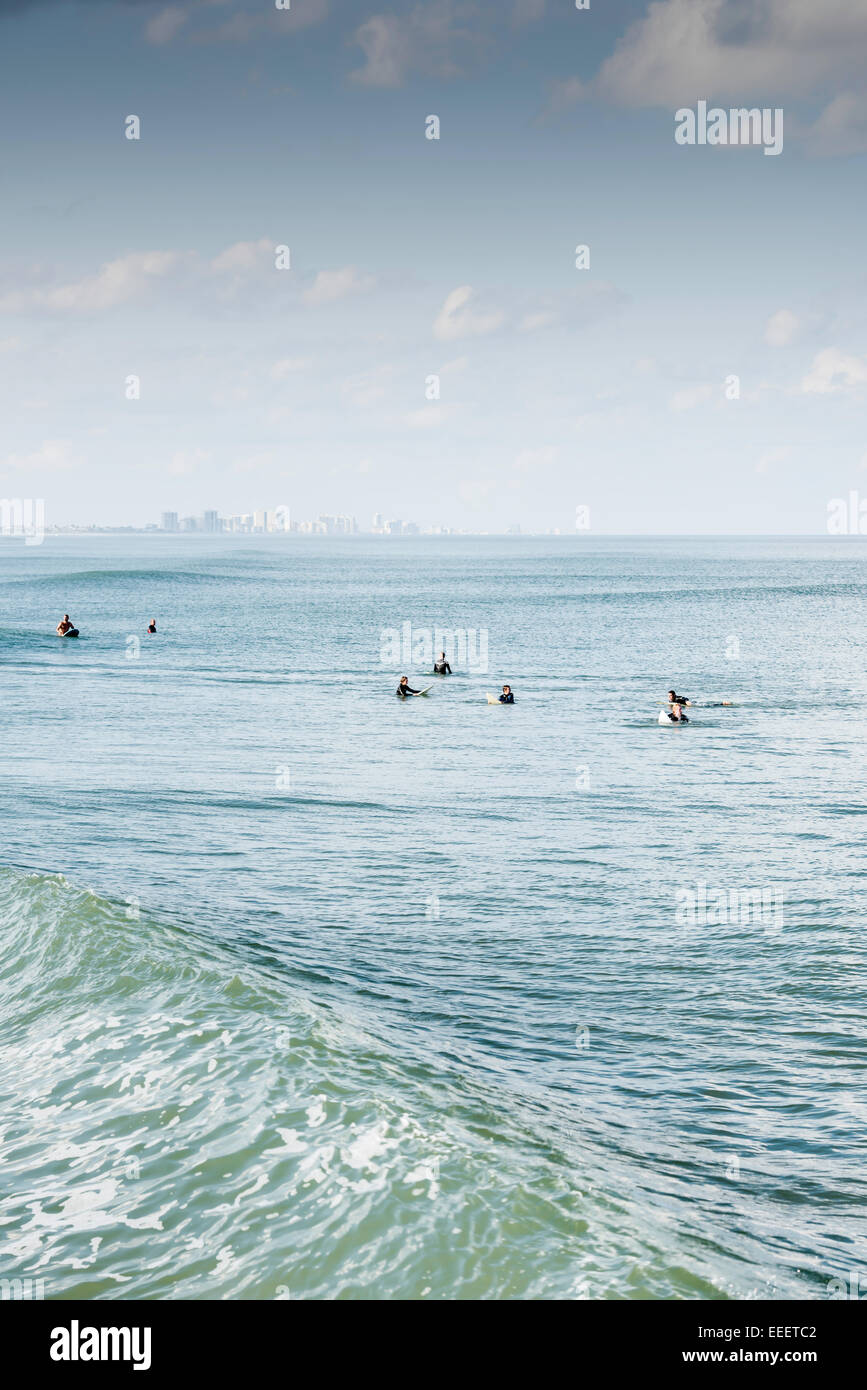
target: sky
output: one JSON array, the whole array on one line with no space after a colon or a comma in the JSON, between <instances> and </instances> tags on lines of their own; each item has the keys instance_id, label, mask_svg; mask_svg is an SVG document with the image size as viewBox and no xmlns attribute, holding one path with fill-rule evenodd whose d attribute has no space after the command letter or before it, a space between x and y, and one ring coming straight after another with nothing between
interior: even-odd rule
<instances>
[{"instance_id":1,"label":"sky","mask_svg":"<svg viewBox=\"0 0 867 1390\"><path fill-rule=\"evenodd\" d=\"M47 524L148 524L164 511L237 513L284 505L296 519L344 511L368 528L373 514L479 531L556 529L593 534L825 533L829 501L867 488L867 270L864 265L867 133L867 0L588 0L408 0L182 0L0 0L0 419L0 497L44 498ZM761 143L677 143L678 112L702 103L782 112L783 150L769 155Z\"/></svg>"}]
</instances>

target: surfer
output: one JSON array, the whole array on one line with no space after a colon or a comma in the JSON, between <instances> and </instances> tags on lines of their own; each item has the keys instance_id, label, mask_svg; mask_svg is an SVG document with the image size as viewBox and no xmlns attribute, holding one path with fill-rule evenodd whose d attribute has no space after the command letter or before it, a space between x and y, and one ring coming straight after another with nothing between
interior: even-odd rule
<instances>
[{"instance_id":1,"label":"surfer","mask_svg":"<svg viewBox=\"0 0 867 1390\"><path fill-rule=\"evenodd\" d=\"M452 670L446 658L444 650L440 655L439 661L435 662L434 669L434 673L441 675L451 674Z\"/></svg>"},{"instance_id":2,"label":"surfer","mask_svg":"<svg viewBox=\"0 0 867 1390\"><path fill-rule=\"evenodd\" d=\"M65 614L63 619L58 624L56 630L57 634L61 636L66 636L67 633L74 630L68 614Z\"/></svg>"},{"instance_id":3,"label":"surfer","mask_svg":"<svg viewBox=\"0 0 867 1390\"><path fill-rule=\"evenodd\" d=\"M404 675L400 678L400 682L396 692L399 696L404 697L420 694L420 691L416 690L408 685L408 677Z\"/></svg>"},{"instance_id":4,"label":"surfer","mask_svg":"<svg viewBox=\"0 0 867 1390\"><path fill-rule=\"evenodd\" d=\"M690 722L684 712L684 707L691 703L686 697L678 696L673 689L668 692L670 707L668 712L668 717L671 722Z\"/></svg>"},{"instance_id":5,"label":"surfer","mask_svg":"<svg viewBox=\"0 0 867 1390\"><path fill-rule=\"evenodd\" d=\"M149 624L147 630L147 634L156 634L157 630L155 620L152 619Z\"/></svg>"},{"instance_id":6,"label":"surfer","mask_svg":"<svg viewBox=\"0 0 867 1390\"><path fill-rule=\"evenodd\" d=\"M499 702L505 704L514 704L514 695L509 684L503 684L503 692L499 697Z\"/></svg>"}]
</instances>

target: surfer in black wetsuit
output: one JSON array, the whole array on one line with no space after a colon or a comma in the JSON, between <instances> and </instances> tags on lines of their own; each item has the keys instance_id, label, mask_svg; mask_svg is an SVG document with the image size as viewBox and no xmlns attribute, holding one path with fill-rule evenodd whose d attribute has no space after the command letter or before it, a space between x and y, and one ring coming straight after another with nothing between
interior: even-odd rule
<instances>
[{"instance_id":1,"label":"surfer in black wetsuit","mask_svg":"<svg viewBox=\"0 0 867 1390\"><path fill-rule=\"evenodd\" d=\"M452 670L446 658L444 650L440 655L439 661L435 662L434 669L434 673L442 675L451 674Z\"/></svg>"},{"instance_id":2,"label":"surfer in black wetsuit","mask_svg":"<svg viewBox=\"0 0 867 1390\"><path fill-rule=\"evenodd\" d=\"M152 619L147 629L148 634L156 634L157 630L155 620Z\"/></svg>"},{"instance_id":3,"label":"surfer in black wetsuit","mask_svg":"<svg viewBox=\"0 0 867 1390\"><path fill-rule=\"evenodd\" d=\"M408 686L408 677L404 675L400 678L400 682L396 692L399 696L404 697L414 695L418 695L420 692Z\"/></svg>"},{"instance_id":4,"label":"surfer in black wetsuit","mask_svg":"<svg viewBox=\"0 0 867 1390\"><path fill-rule=\"evenodd\" d=\"M499 698L499 703L510 704L514 703L514 695L509 685L505 684L503 687L503 692Z\"/></svg>"},{"instance_id":5,"label":"surfer in black wetsuit","mask_svg":"<svg viewBox=\"0 0 867 1390\"><path fill-rule=\"evenodd\" d=\"M674 722L689 722L683 711L685 706L689 706L691 703L687 697L678 696L674 690L669 690L668 695L670 705L669 718Z\"/></svg>"}]
</instances>

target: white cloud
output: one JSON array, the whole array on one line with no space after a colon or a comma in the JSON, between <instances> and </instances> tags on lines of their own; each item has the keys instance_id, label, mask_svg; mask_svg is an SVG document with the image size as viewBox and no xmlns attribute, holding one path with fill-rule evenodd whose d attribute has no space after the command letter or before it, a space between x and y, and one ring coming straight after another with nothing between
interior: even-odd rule
<instances>
[{"instance_id":1,"label":"white cloud","mask_svg":"<svg viewBox=\"0 0 867 1390\"><path fill-rule=\"evenodd\" d=\"M774 347L785 347L794 342L800 332L800 322L793 312L782 308L770 317L765 328L765 342Z\"/></svg>"},{"instance_id":2,"label":"white cloud","mask_svg":"<svg viewBox=\"0 0 867 1390\"><path fill-rule=\"evenodd\" d=\"M427 0L403 15L375 15L359 26L354 39L365 55L365 64L350 75L360 85L384 88L400 88L413 71L442 79L460 76L467 59L475 53L483 40L481 33L472 33L467 21L478 16L472 6L447 0L434 4Z\"/></svg>"},{"instance_id":3,"label":"white cloud","mask_svg":"<svg viewBox=\"0 0 867 1390\"><path fill-rule=\"evenodd\" d=\"M801 382L801 392L808 394L826 394L867 385L867 360L843 352L837 348L827 348L816 355L807 374Z\"/></svg>"},{"instance_id":4,"label":"white cloud","mask_svg":"<svg viewBox=\"0 0 867 1390\"><path fill-rule=\"evenodd\" d=\"M444 423L448 412L448 407L439 403L433 403L407 414L403 418L403 423L411 429L419 429L423 430L438 428Z\"/></svg>"},{"instance_id":5,"label":"white cloud","mask_svg":"<svg viewBox=\"0 0 867 1390\"><path fill-rule=\"evenodd\" d=\"M25 312L31 308L59 312L86 313L107 309L135 298L154 280L165 276L178 265L180 258L175 252L145 252L130 254L104 264L96 274L58 287L13 292L0 298L0 309L13 313Z\"/></svg>"},{"instance_id":6,"label":"white cloud","mask_svg":"<svg viewBox=\"0 0 867 1390\"><path fill-rule=\"evenodd\" d=\"M145 28L145 36L149 42L159 45L170 42L184 25L189 17L187 11L175 6L168 6L150 19Z\"/></svg>"},{"instance_id":7,"label":"white cloud","mask_svg":"<svg viewBox=\"0 0 867 1390\"><path fill-rule=\"evenodd\" d=\"M267 257L274 265L275 245L267 236L254 241L238 242L226 248L210 261L210 268L217 273L246 273L264 265Z\"/></svg>"},{"instance_id":8,"label":"white cloud","mask_svg":"<svg viewBox=\"0 0 867 1390\"><path fill-rule=\"evenodd\" d=\"M211 304L214 297L214 277L220 277L222 293L234 294L257 273L274 270L275 245L271 239L264 237L255 240L233 243L208 261L195 252L159 251L134 252L104 263L96 273L59 285L43 284L46 278L39 268L32 272L30 287L0 294L0 310L9 313L43 312L84 316L112 309L145 296L152 298L157 285L173 275L187 283L205 285Z\"/></svg>"},{"instance_id":9,"label":"white cloud","mask_svg":"<svg viewBox=\"0 0 867 1390\"><path fill-rule=\"evenodd\" d=\"M39 449L30 454L11 454L0 460L0 472L13 471L32 471L61 470L73 467L78 461L74 455L71 441L63 439L50 439L43 442Z\"/></svg>"},{"instance_id":10,"label":"white cloud","mask_svg":"<svg viewBox=\"0 0 867 1390\"><path fill-rule=\"evenodd\" d=\"M328 15L328 0L297 0L278 11L273 0L258 3L253 10L238 9L226 19L214 22L224 9L228 0L200 0L186 7L170 5L153 17L144 28L147 41L158 45L171 42L191 20L198 21L193 36L197 42L242 44L260 37L270 40L272 35L280 37L321 22Z\"/></svg>"},{"instance_id":11,"label":"white cloud","mask_svg":"<svg viewBox=\"0 0 867 1390\"><path fill-rule=\"evenodd\" d=\"M388 386L393 374L393 368L386 365L350 378L343 383L341 389L344 396L353 405L364 408L374 405L386 397Z\"/></svg>"},{"instance_id":12,"label":"white cloud","mask_svg":"<svg viewBox=\"0 0 867 1390\"><path fill-rule=\"evenodd\" d=\"M821 113L815 122L805 133L807 152L812 155L853 155L867 153L867 97L866 93L846 91L838 94Z\"/></svg>"},{"instance_id":13,"label":"white cloud","mask_svg":"<svg viewBox=\"0 0 867 1390\"><path fill-rule=\"evenodd\" d=\"M374 285L373 276L359 274L354 266L347 266L339 269L318 272L312 287L304 293L303 297L306 304L317 305L331 303L350 294L368 290Z\"/></svg>"},{"instance_id":14,"label":"white cloud","mask_svg":"<svg viewBox=\"0 0 867 1390\"><path fill-rule=\"evenodd\" d=\"M520 324L521 331L530 332L542 328L550 326L557 321L557 314L553 311L542 311L525 315Z\"/></svg>"},{"instance_id":15,"label":"white cloud","mask_svg":"<svg viewBox=\"0 0 867 1390\"><path fill-rule=\"evenodd\" d=\"M677 392L671 397L670 404L671 409L680 412L692 409L710 399L713 394L713 388L710 384L705 383L692 387L683 389Z\"/></svg>"},{"instance_id":16,"label":"white cloud","mask_svg":"<svg viewBox=\"0 0 867 1390\"><path fill-rule=\"evenodd\" d=\"M523 451L517 455L513 464L514 472L535 472L540 469L547 467L555 463L559 455L558 448L551 446Z\"/></svg>"},{"instance_id":17,"label":"white cloud","mask_svg":"<svg viewBox=\"0 0 867 1390\"><path fill-rule=\"evenodd\" d=\"M449 341L468 336L481 336L495 331L502 326L506 316L500 311L493 311L486 313L477 313L466 307L473 295L472 286L461 286L449 293L433 325L434 336L441 341Z\"/></svg>"},{"instance_id":18,"label":"white cloud","mask_svg":"<svg viewBox=\"0 0 867 1390\"><path fill-rule=\"evenodd\" d=\"M303 371L311 365L310 359L298 358L287 358L276 361L272 366L270 372L271 379L280 380L294 373Z\"/></svg>"},{"instance_id":19,"label":"white cloud","mask_svg":"<svg viewBox=\"0 0 867 1390\"><path fill-rule=\"evenodd\" d=\"M544 19L546 7L546 0L513 0L513 8L512 15L513 23L518 26Z\"/></svg>"},{"instance_id":20,"label":"white cloud","mask_svg":"<svg viewBox=\"0 0 867 1390\"><path fill-rule=\"evenodd\" d=\"M649 5L646 14L629 27L588 88L576 82L572 95L576 100L591 90L595 95L625 106L657 105L675 107L701 98L757 100L757 94L765 94L761 105L776 103L783 95L803 95L831 76L837 81L844 72L860 73L867 55L867 7L842 0L684 0L663 0Z\"/></svg>"},{"instance_id":21,"label":"white cloud","mask_svg":"<svg viewBox=\"0 0 867 1390\"><path fill-rule=\"evenodd\" d=\"M787 445L771 448L761 455L755 466L755 472L762 474L767 473L777 465L785 462L791 457L791 447Z\"/></svg>"}]
</instances>

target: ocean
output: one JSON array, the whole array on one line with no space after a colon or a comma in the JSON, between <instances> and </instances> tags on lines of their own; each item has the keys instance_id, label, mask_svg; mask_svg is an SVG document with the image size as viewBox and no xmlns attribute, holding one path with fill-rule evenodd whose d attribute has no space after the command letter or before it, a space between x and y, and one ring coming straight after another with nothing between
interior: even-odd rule
<instances>
[{"instance_id":1,"label":"ocean","mask_svg":"<svg viewBox=\"0 0 867 1390\"><path fill-rule=\"evenodd\" d=\"M820 1299L865 1265L865 1000L864 883L867 541L769 539L131 537L0 541L0 658L5 726L0 836L0 1280L31 1280L50 1299ZM436 628L473 634L425 699L396 699L399 675L419 687ZM684 728L660 727L657 716L670 686L698 702ZM68 611L82 635L59 641L53 627ZM514 707L486 702L506 681L515 689Z\"/></svg>"}]
</instances>

